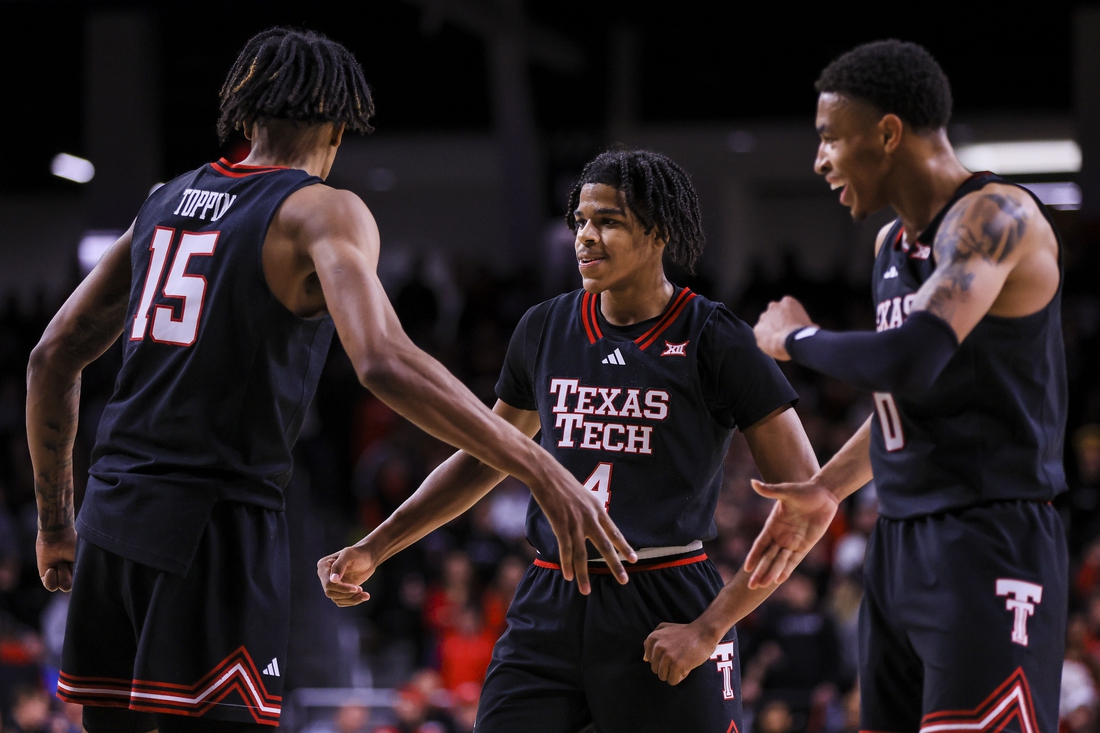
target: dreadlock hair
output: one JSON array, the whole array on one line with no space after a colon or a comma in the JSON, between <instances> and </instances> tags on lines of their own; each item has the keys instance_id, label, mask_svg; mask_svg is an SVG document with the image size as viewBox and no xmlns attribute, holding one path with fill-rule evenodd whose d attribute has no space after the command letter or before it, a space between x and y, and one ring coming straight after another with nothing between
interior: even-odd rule
<instances>
[{"instance_id":1,"label":"dreadlock hair","mask_svg":"<svg viewBox=\"0 0 1100 733\"><path fill-rule=\"evenodd\" d=\"M945 127L952 113L952 97L949 82L941 67L926 49L917 44L891 39L863 44L842 55L827 66L815 84L817 92L835 92L864 100L871 103L885 114L893 113L918 131L936 130Z\"/></svg>"},{"instance_id":2,"label":"dreadlock hair","mask_svg":"<svg viewBox=\"0 0 1100 733\"><path fill-rule=\"evenodd\" d=\"M656 229L656 237L666 242L665 254L674 263L693 274L695 264L705 245L698 197L687 173L668 157L656 152L634 149L615 149L604 152L588 163L575 183L569 198L566 213L566 222L572 231L576 231L575 212L579 204L581 190L585 184L606 184L621 191L629 208L644 227L646 235Z\"/></svg>"},{"instance_id":3,"label":"dreadlock hair","mask_svg":"<svg viewBox=\"0 0 1100 733\"><path fill-rule=\"evenodd\" d=\"M368 134L373 129L369 122L374 113L374 104L360 64L343 46L318 33L278 27L260 32L249 40L233 65L220 91L220 117L216 126L220 140L223 144L232 131L242 125L265 119L282 119L308 124L345 123L346 129Z\"/></svg>"}]
</instances>

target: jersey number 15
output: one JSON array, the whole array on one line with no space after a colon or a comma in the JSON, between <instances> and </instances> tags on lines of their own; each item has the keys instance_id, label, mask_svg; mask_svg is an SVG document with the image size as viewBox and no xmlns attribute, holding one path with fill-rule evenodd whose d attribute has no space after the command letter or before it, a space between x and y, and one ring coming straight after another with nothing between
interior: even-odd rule
<instances>
[{"instance_id":1,"label":"jersey number 15","mask_svg":"<svg viewBox=\"0 0 1100 733\"><path fill-rule=\"evenodd\" d=\"M153 341L188 347L195 342L204 300L207 282L203 276L186 272L190 257L213 255L220 232L182 232L162 292L163 298L180 300L180 318L175 318L172 306L159 304L153 309L151 334ZM138 308L134 318L130 336L130 340L143 340L149 329L149 312L161 282L177 230L157 226L150 246L150 258Z\"/></svg>"}]
</instances>

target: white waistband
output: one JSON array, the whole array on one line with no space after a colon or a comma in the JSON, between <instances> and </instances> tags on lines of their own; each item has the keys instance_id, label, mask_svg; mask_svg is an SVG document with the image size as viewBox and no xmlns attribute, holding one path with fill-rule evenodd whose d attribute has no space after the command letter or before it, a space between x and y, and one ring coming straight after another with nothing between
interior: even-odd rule
<instances>
[{"instance_id":1,"label":"white waistband","mask_svg":"<svg viewBox=\"0 0 1100 733\"><path fill-rule=\"evenodd\" d=\"M636 550L638 560L645 560L698 551L702 549L703 544L701 540L697 540L685 546L663 547L654 547L644 548ZM607 562L601 557L591 558L589 562ZM625 560L624 556L620 555L620 560Z\"/></svg>"}]
</instances>

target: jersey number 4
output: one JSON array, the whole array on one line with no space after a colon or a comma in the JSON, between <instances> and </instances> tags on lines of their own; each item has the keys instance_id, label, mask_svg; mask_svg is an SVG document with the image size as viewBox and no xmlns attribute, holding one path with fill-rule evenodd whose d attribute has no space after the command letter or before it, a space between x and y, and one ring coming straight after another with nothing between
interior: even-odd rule
<instances>
[{"instance_id":1,"label":"jersey number 4","mask_svg":"<svg viewBox=\"0 0 1100 733\"><path fill-rule=\"evenodd\" d=\"M873 396L885 445L888 452L893 452L903 449L906 443L899 411L893 396L889 393L875 392Z\"/></svg>"},{"instance_id":2,"label":"jersey number 4","mask_svg":"<svg viewBox=\"0 0 1100 733\"><path fill-rule=\"evenodd\" d=\"M601 462L597 466L586 480L584 484L584 488L593 491L604 506L605 510L609 510L611 494L610 486L613 464Z\"/></svg>"},{"instance_id":3,"label":"jersey number 4","mask_svg":"<svg viewBox=\"0 0 1100 733\"><path fill-rule=\"evenodd\" d=\"M153 309L151 334L153 341L189 347L195 342L208 281L203 276L185 272L192 256L213 256L220 232L191 233L183 231L161 292L164 298L180 300L180 318L175 318L173 306L159 304ZM161 282L177 230L157 226L150 247L150 257L145 281L131 331L130 340L143 340L149 329L149 312Z\"/></svg>"}]
</instances>

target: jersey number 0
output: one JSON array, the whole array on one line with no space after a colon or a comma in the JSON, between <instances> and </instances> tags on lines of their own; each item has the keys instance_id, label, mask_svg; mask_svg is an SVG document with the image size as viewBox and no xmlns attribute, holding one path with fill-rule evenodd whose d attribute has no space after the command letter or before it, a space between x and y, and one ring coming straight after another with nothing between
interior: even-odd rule
<instances>
[{"instance_id":1,"label":"jersey number 0","mask_svg":"<svg viewBox=\"0 0 1100 733\"><path fill-rule=\"evenodd\" d=\"M153 341L189 347L195 342L205 295L207 282L203 275L187 274L186 270L191 257L213 255L220 232L191 233L185 231L180 238L162 291L163 297L181 300L180 317L176 319L172 306L158 304L153 310L151 334ZM145 281L131 331L130 340L143 340L149 329L149 312L161 282L176 233L174 229L157 226L150 247L150 257Z\"/></svg>"}]
</instances>

